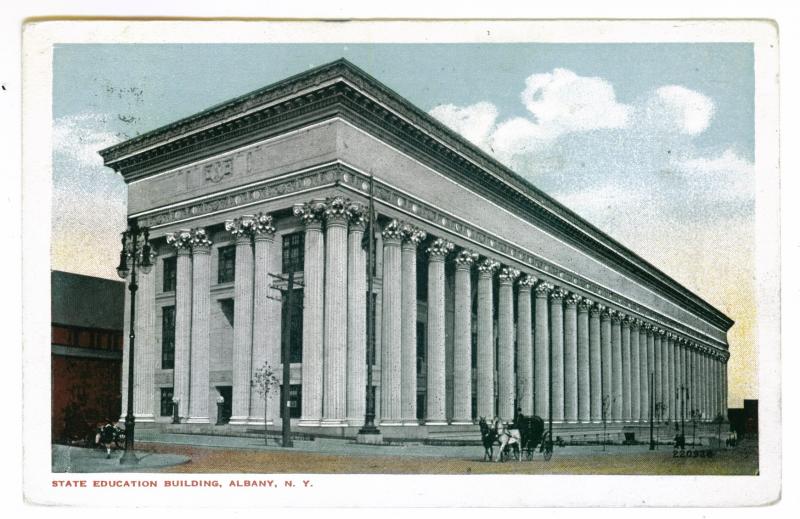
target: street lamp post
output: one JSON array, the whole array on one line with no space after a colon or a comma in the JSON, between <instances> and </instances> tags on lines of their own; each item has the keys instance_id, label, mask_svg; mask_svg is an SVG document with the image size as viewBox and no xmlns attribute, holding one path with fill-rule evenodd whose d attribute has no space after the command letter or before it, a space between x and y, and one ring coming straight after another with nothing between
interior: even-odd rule
<instances>
[{"instance_id":1,"label":"street lamp post","mask_svg":"<svg viewBox=\"0 0 800 519\"><path fill-rule=\"evenodd\" d=\"M130 292L130 304L127 387L127 408L125 420L125 450L120 460L120 464L132 465L139 464L134 452L134 443L135 421L133 410L135 327L136 293L138 289L137 278L137 267L145 275L152 269L152 253L149 241L149 232L147 228L139 228L136 219L131 219L128 223L128 229L122 233L120 257L120 262L117 268L118 275L123 279L130 279L128 288Z\"/></svg>"}]
</instances>

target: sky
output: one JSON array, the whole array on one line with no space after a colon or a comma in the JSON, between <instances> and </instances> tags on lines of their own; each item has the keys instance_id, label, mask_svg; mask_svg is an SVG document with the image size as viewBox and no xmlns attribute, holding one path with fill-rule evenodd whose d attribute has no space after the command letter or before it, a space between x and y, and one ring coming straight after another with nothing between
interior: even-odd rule
<instances>
[{"instance_id":1,"label":"sky","mask_svg":"<svg viewBox=\"0 0 800 519\"><path fill-rule=\"evenodd\" d=\"M120 176L102 165L98 150L315 66L344 57L505 164L737 321L730 333L729 406L740 407L742 398L757 398L754 267L754 77L752 45L732 43L651 44L186 44L80 44L56 46L53 64L53 167L52 268L114 279L126 209L126 187Z\"/></svg>"}]
</instances>

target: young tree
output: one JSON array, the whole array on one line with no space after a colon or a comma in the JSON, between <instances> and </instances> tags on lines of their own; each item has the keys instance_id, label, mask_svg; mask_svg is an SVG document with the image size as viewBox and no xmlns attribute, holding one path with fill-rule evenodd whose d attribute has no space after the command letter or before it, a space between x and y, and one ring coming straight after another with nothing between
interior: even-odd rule
<instances>
[{"instance_id":1,"label":"young tree","mask_svg":"<svg viewBox=\"0 0 800 519\"><path fill-rule=\"evenodd\" d=\"M266 361L254 374L251 384L262 398L264 402L264 435L265 445L268 445L267 414L267 406L268 398L274 388L279 387L280 382L270 364Z\"/></svg>"}]
</instances>

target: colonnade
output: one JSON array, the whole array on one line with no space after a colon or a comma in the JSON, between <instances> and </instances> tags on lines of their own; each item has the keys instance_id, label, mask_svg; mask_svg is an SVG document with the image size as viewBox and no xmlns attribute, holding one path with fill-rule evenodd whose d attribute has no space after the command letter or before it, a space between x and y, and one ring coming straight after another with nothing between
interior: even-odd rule
<instances>
[{"instance_id":1,"label":"colonnade","mask_svg":"<svg viewBox=\"0 0 800 519\"><path fill-rule=\"evenodd\" d=\"M433 236L413 223L388 218L380 230L382 249L380 338L380 379L380 425L417 426L417 260L427 260L427 346L426 411L422 424L473 424L473 397L479 416L512 420L517 407L526 415L534 414L564 423L641 422L675 420L696 416L705 421L726 414L726 354L651 322L547 280L466 248L458 248L444 236ZM292 212L304 224L302 395L301 424L328 426L356 425L363 422L366 397L366 252L362 244L365 228L365 207L339 196L296 205ZM264 423L264 405L250 383L254 370L265 362L279 367L281 306L275 297L267 297L275 280L268 274L280 271L280 249L270 215L258 214L225 222L236 243L236 257L231 424ZM192 423L208 423L210 270L209 253L211 243L202 228L167 236L177 253L177 272L174 389L182 417ZM446 297L453 297L452 365L446 365ZM276 394L266 403L268 421L278 417ZM447 264L453 263L454 281L452 295L445 290ZM151 295L150 301L138 302L144 312L155 312ZM452 404L448 409L447 380L452 381ZM475 363L472 358L472 327L476 330Z\"/></svg>"}]
</instances>

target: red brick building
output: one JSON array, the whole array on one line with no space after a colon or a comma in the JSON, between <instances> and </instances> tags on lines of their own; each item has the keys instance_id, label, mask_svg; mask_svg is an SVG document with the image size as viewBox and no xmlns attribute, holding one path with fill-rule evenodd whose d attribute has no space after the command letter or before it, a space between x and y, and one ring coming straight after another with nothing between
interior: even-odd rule
<instances>
[{"instance_id":1,"label":"red brick building","mask_svg":"<svg viewBox=\"0 0 800 519\"><path fill-rule=\"evenodd\" d=\"M84 438L100 420L119 417L124 303L124 283L116 281L57 271L51 271L51 430L53 442Z\"/></svg>"}]
</instances>

